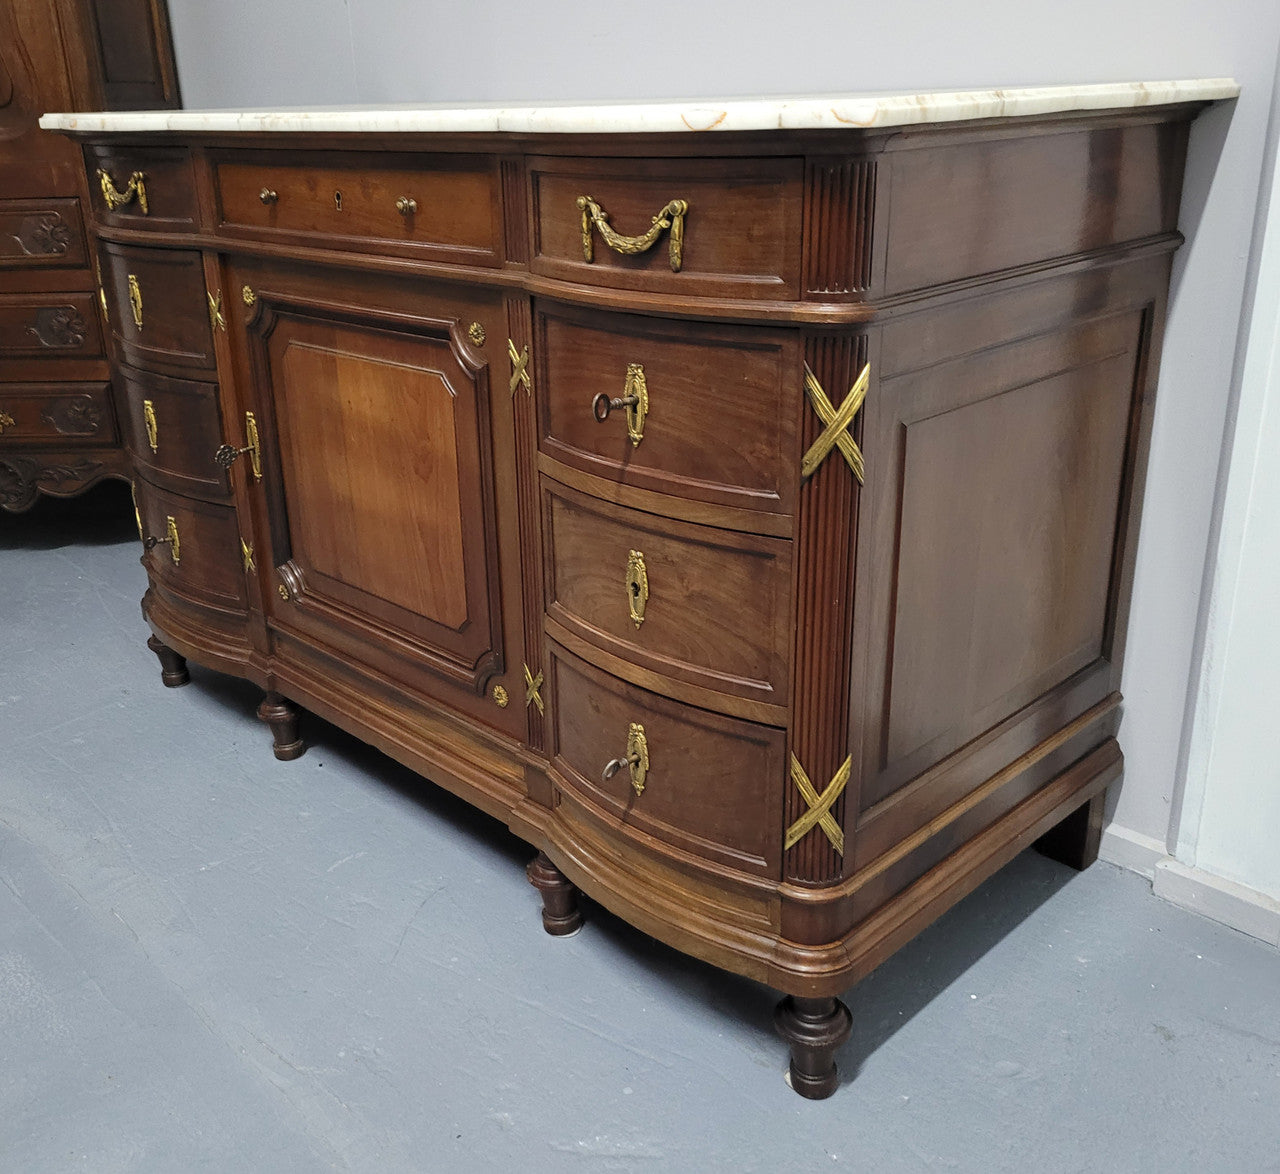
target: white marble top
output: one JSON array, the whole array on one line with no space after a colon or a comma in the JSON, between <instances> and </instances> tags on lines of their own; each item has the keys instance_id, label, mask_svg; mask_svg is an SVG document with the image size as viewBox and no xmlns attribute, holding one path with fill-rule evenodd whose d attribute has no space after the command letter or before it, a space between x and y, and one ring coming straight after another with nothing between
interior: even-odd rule
<instances>
[{"instance_id":1,"label":"white marble top","mask_svg":"<svg viewBox=\"0 0 1280 1174\"><path fill-rule=\"evenodd\" d=\"M514 106L501 104L281 109L276 111L198 110L44 114L39 124L46 129L87 132L222 131L270 132L451 133L610 133L868 128L998 117L1019 117L1077 110L1114 109L1236 97L1240 87L1230 78L1015 88L953 92L843 95L767 98Z\"/></svg>"}]
</instances>

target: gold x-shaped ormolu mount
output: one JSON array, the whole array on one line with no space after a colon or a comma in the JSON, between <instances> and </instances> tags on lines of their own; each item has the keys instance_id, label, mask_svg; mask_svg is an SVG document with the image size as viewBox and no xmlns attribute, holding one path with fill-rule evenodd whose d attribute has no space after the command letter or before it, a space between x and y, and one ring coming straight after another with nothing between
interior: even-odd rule
<instances>
[{"instance_id":1,"label":"gold x-shaped ormolu mount","mask_svg":"<svg viewBox=\"0 0 1280 1174\"><path fill-rule=\"evenodd\" d=\"M862 451L848 430L866 397L870 376L870 363L865 364L840 408L836 409L825 393L807 362L804 367L804 379L806 391L817 414L824 424L824 429L802 458L801 470L802 478L806 480L816 472L832 449L838 447L847 464L860 484L864 482L864 463Z\"/></svg>"}]
</instances>

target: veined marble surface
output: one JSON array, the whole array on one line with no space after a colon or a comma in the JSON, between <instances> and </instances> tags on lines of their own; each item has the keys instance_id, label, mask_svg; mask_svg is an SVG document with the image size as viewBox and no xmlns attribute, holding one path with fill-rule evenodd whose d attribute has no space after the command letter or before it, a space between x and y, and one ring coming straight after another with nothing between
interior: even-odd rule
<instances>
[{"instance_id":1,"label":"veined marble surface","mask_svg":"<svg viewBox=\"0 0 1280 1174\"><path fill-rule=\"evenodd\" d=\"M805 97L580 104L370 107L284 109L276 111L196 110L44 114L39 123L44 129L89 132L212 131L280 132L609 133L869 128L999 117L1019 117L1077 110L1117 109L1236 97L1240 87L1230 78L1016 88L950 92L809 96Z\"/></svg>"}]
</instances>

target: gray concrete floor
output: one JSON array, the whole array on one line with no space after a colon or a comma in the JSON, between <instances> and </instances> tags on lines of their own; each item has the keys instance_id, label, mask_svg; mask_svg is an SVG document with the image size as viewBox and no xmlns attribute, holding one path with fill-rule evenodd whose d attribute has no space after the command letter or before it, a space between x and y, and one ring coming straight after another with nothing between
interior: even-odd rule
<instances>
[{"instance_id":1,"label":"gray concrete floor","mask_svg":"<svg viewBox=\"0 0 1280 1174\"><path fill-rule=\"evenodd\" d=\"M24 518L0 520L0 1170L11 1172L550 1171L1272 1171L1280 1170L1280 955L1265 945L1155 899L1142 879L1101 863L1082 875L1026 853L849 993L856 1030L838 1060L846 1082L830 1101L808 1104L783 1085L784 1048L770 1030L774 993L676 954L589 904L587 928L570 940L546 937L522 867L531 853L502 827L328 725L308 719L309 753L294 764L274 761L251 687L194 667L190 687L164 690L137 606L144 584L128 499L108 489L77 502L43 504Z\"/></svg>"}]
</instances>

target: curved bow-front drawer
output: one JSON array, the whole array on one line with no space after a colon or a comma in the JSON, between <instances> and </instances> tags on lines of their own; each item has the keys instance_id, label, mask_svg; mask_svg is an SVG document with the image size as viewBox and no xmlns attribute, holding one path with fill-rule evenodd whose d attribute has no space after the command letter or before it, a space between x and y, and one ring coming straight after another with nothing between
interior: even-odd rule
<instances>
[{"instance_id":1,"label":"curved bow-front drawer","mask_svg":"<svg viewBox=\"0 0 1280 1174\"><path fill-rule=\"evenodd\" d=\"M294 238L298 243L326 248L360 247L362 251L388 251L489 267L501 265L500 181L496 159L483 156L448 157L416 156L401 166L388 166L387 158L283 163L268 153L256 152L216 162L216 189L220 233L262 239Z\"/></svg>"},{"instance_id":2,"label":"curved bow-front drawer","mask_svg":"<svg viewBox=\"0 0 1280 1174\"><path fill-rule=\"evenodd\" d=\"M230 506L221 506L174 495L141 481L134 484L140 530L148 553L143 559L153 583L187 602L241 615L247 608L246 570L235 511Z\"/></svg>"},{"instance_id":3,"label":"curved bow-front drawer","mask_svg":"<svg viewBox=\"0 0 1280 1174\"><path fill-rule=\"evenodd\" d=\"M99 223L107 226L165 232L190 232L195 230L198 214L190 153L184 149L104 145L87 147L85 153L93 213Z\"/></svg>"},{"instance_id":4,"label":"curved bow-front drawer","mask_svg":"<svg viewBox=\"0 0 1280 1174\"><path fill-rule=\"evenodd\" d=\"M684 854L752 874L774 876L780 868L780 792L785 773L785 731L698 709L623 683L551 645L554 767L560 779L595 810ZM648 764L643 774L629 763L639 745ZM617 765L607 778L603 777L611 762Z\"/></svg>"},{"instance_id":5,"label":"curved bow-front drawer","mask_svg":"<svg viewBox=\"0 0 1280 1174\"><path fill-rule=\"evenodd\" d=\"M548 617L565 632L557 638L584 640L604 654L602 667L690 702L781 725L786 723L791 635L792 543L782 540L682 523L611 505L548 482L544 502L544 529L548 553Z\"/></svg>"},{"instance_id":6,"label":"curved bow-front drawer","mask_svg":"<svg viewBox=\"0 0 1280 1174\"><path fill-rule=\"evenodd\" d=\"M102 242L102 275L110 325L126 362L138 367L174 369L177 375L213 370L216 365L201 254L195 251L142 248Z\"/></svg>"},{"instance_id":7,"label":"curved bow-front drawer","mask_svg":"<svg viewBox=\"0 0 1280 1174\"><path fill-rule=\"evenodd\" d=\"M789 533L799 482L796 432L803 364L800 339L797 331L699 324L621 314L599 313L539 301L536 312L538 342L542 453L560 464L607 481L665 495L662 511L696 520L775 533ZM612 407L605 418L598 397L625 402L633 394L646 400L642 420L625 405ZM721 509L698 511L699 503Z\"/></svg>"},{"instance_id":8,"label":"curved bow-front drawer","mask_svg":"<svg viewBox=\"0 0 1280 1174\"><path fill-rule=\"evenodd\" d=\"M121 416L129 448L145 475L151 480L179 492L222 499L230 495L227 474L213 458L223 441L216 385L165 376L120 365L118 369L122 391Z\"/></svg>"},{"instance_id":9,"label":"curved bow-front drawer","mask_svg":"<svg viewBox=\"0 0 1280 1174\"><path fill-rule=\"evenodd\" d=\"M533 205L533 272L576 282L644 291L741 299L786 299L798 295L802 237L803 161L799 159L532 158L528 163Z\"/></svg>"}]
</instances>

